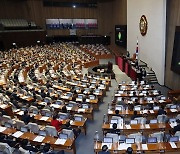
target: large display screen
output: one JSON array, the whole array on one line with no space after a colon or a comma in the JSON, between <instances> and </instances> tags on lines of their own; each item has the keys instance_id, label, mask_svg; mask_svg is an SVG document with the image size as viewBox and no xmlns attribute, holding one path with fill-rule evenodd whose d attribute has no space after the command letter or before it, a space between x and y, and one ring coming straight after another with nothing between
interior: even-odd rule
<instances>
[{"instance_id":1,"label":"large display screen","mask_svg":"<svg viewBox=\"0 0 180 154\"><path fill-rule=\"evenodd\" d=\"M115 25L115 44L116 44L125 48L126 48L127 44L127 26L125 25Z\"/></svg>"}]
</instances>

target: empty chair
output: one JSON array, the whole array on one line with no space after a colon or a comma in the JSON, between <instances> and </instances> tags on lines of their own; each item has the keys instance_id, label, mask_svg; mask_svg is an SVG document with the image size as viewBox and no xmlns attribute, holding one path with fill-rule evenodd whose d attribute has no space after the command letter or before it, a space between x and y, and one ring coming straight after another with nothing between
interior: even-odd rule
<instances>
[{"instance_id":1,"label":"empty chair","mask_svg":"<svg viewBox=\"0 0 180 154\"><path fill-rule=\"evenodd\" d=\"M48 91L49 93L53 93L54 89L53 88L49 88Z\"/></svg>"},{"instance_id":2,"label":"empty chair","mask_svg":"<svg viewBox=\"0 0 180 154\"><path fill-rule=\"evenodd\" d=\"M38 124L30 122L28 123L28 127L32 133L38 134L39 132L39 128Z\"/></svg>"},{"instance_id":3,"label":"empty chair","mask_svg":"<svg viewBox=\"0 0 180 154\"><path fill-rule=\"evenodd\" d=\"M108 133L107 132L106 137L109 137L113 138L113 143L119 142L119 138L118 134Z\"/></svg>"},{"instance_id":4,"label":"empty chair","mask_svg":"<svg viewBox=\"0 0 180 154\"><path fill-rule=\"evenodd\" d=\"M4 115L2 117L2 124L4 125L6 123L13 125L13 122L10 116Z\"/></svg>"},{"instance_id":5,"label":"empty chair","mask_svg":"<svg viewBox=\"0 0 180 154\"><path fill-rule=\"evenodd\" d=\"M53 100L49 97L45 97L44 100L44 102L49 103L53 102L51 101Z\"/></svg>"},{"instance_id":6,"label":"empty chair","mask_svg":"<svg viewBox=\"0 0 180 154\"><path fill-rule=\"evenodd\" d=\"M7 143L0 143L0 151L4 153L2 154L6 153L4 154L12 154L14 150L14 149L10 147Z\"/></svg>"},{"instance_id":7,"label":"empty chair","mask_svg":"<svg viewBox=\"0 0 180 154\"><path fill-rule=\"evenodd\" d=\"M135 138L135 142L138 143L142 143L142 134L138 132L139 133L136 133L128 135L128 138Z\"/></svg>"},{"instance_id":8,"label":"empty chair","mask_svg":"<svg viewBox=\"0 0 180 154\"><path fill-rule=\"evenodd\" d=\"M179 119L180 121L180 115L179 113L176 117L177 121Z\"/></svg>"},{"instance_id":9,"label":"empty chair","mask_svg":"<svg viewBox=\"0 0 180 154\"><path fill-rule=\"evenodd\" d=\"M166 115L158 115L157 117L158 123L164 123L168 121L168 119Z\"/></svg>"},{"instance_id":10,"label":"empty chair","mask_svg":"<svg viewBox=\"0 0 180 154\"><path fill-rule=\"evenodd\" d=\"M139 121L137 122L140 124L146 124L147 119L143 117L138 117L134 119Z\"/></svg>"},{"instance_id":11,"label":"empty chair","mask_svg":"<svg viewBox=\"0 0 180 154\"><path fill-rule=\"evenodd\" d=\"M15 126L17 130L21 130L21 127L25 127L25 123L24 122L20 120L16 120L14 126Z\"/></svg>"},{"instance_id":12,"label":"empty chair","mask_svg":"<svg viewBox=\"0 0 180 154\"><path fill-rule=\"evenodd\" d=\"M22 154L32 154L27 150L23 149L21 146L19 149L19 153Z\"/></svg>"},{"instance_id":13,"label":"empty chair","mask_svg":"<svg viewBox=\"0 0 180 154\"><path fill-rule=\"evenodd\" d=\"M42 101L43 100L41 96L37 94L36 95L36 100L38 101Z\"/></svg>"},{"instance_id":14,"label":"empty chair","mask_svg":"<svg viewBox=\"0 0 180 154\"><path fill-rule=\"evenodd\" d=\"M29 108L29 112L34 114L38 114L39 113L39 109L35 106L30 106Z\"/></svg>"},{"instance_id":15,"label":"empty chair","mask_svg":"<svg viewBox=\"0 0 180 154\"><path fill-rule=\"evenodd\" d=\"M61 100L56 100L55 104L62 105L65 103Z\"/></svg>"},{"instance_id":16,"label":"empty chair","mask_svg":"<svg viewBox=\"0 0 180 154\"><path fill-rule=\"evenodd\" d=\"M58 132L57 131L55 127L53 126L46 126L45 128L46 134L53 137L57 137Z\"/></svg>"},{"instance_id":17,"label":"empty chair","mask_svg":"<svg viewBox=\"0 0 180 154\"><path fill-rule=\"evenodd\" d=\"M52 116L52 112L48 109L42 109L41 112L42 116L52 117L50 116Z\"/></svg>"},{"instance_id":18,"label":"empty chair","mask_svg":"<svg viewBox=\"0 0 180 154\"><path fill-rule=\"evenodd\" d=\"M158 142L163 142L164 140L164 132L157 132L150 135L152 137L156 137Z\"/></svg>"},{"instance_id":19,"label":"empty chair","mask_svg":"<svg viewBox=\"0 0 180 154\"><path fill-rule=\"evenodd\" d=\"M174 135L174 136L178 136L180 140L180 131L177 131Z\"/></svg>"},{"instance_id":20,"label":"empty chair","mask_svg":"<svg viewBox=\"0 0 180 154\"><path fill-rule=\"evenodd\" d=\"M63 129L62 132L63 134L67 134L68 136L68 138L74 139L75 135L74 137L74 133L73 130L65 129Z\"/></svg>"}]
</instances>

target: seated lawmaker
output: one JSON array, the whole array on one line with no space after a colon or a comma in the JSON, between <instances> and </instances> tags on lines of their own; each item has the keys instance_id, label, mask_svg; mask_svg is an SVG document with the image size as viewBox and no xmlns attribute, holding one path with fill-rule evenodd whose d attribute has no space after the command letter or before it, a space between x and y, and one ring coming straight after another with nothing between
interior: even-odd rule
<instances>
[{"instance_id":1,"label":"seated lawmaker","mask_svg":"<svg viewBox=\"0 0 180 154\"><path fill-rule=\"evenodd\" d=\"M162 114L166 115L166 111L164 110L164 106L162 104L160 109L159 107L158 114L159 115L164 115Z\"/></svg>"},{"instance_id":2,"label":"seated lawmaker","mask_svg":"<svg viewBox=\"0 0 180 154\"><path fill-rule=\"evenodd\" d=\"M137 113L137 111L134 111L134 114L131 118L131 120L135 120L133 119L140 117Z\"/></svg>"},{"instance_id":3,"label":"seated lawmaker","mask_svg":"<svg viewBox=\"0 0 180 154\"><path fill-rule=\"evenodd\" d=\"M102 151L98 152L98 154L110 154L110 152L108 150L108 146L107 145L103 145L102 147Z\"/></svg>"},{"instance_id":4,"label":"seated lawmaker","mask_svg":"<svg viewBox=\"0 0 180 154\"><path fill-rule=\"evenodd\" d=\"M30 122L31 118L31 117L28 112L28 110L25 110L24 113L24 115L22 115L21 119L26 125ZM33 117L32 116L32 118L33 118Z\"/></svg>"},{"instance_id":5,"label":"seated lawmaker","mask_svg":"<svg viewBox=\"0 0 180 154\"><path fill-rule=\"evenodd\" d=\"M58 120L57 119L57 118L58 117L56 113L54 116L53 114L53 120L51 122L51 126L54 126L58 132L61 131L62 127L61 129L62 125L62 121Z\"/></svg>"}]
</instances>

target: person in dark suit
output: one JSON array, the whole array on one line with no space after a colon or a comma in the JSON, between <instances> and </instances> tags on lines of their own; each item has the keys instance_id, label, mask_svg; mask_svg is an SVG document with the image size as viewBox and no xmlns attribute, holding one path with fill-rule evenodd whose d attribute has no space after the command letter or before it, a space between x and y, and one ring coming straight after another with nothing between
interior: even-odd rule
<instances>
[{"instance_id":1,"label":"person in dark suit","mask_svg":"<svg viewBox=\"0 0 180 154\"><path fill-rule=\"evenodd\" d=\"M110 152L108 150L108 146L107 145L103 145L102 147L102 151L98 152L98 154L110 154Z\"/></svg>"},{"instance_id":2,"label":"person in dark suit","mask_svg":"<svg viewBox=\"0 0 180 154\"><path fill-rule=\"evenodd\" d=\"M29 123L31 119L30 114L29 116L27 109L26 111L25 109L24 114L21 118L22 122L23 120L25 124L28 124Z\"/></svg>"},{"instance_id":3,"label":"person in dark suit","mask_svg":"<svg viewBox=\"0 0 180 154\"><path fill-rule=\"evenodd\" d=\"M126 154L133 154L133 149L130 147L128 147L126 151Z\"/></svg>"},{"instance_id":4,"label":"person in dark suit","mask_svg":"<svg viewBox=\"0 0 180 154\"><path fill-rule=\"evenodd\" d=\"M137 111L134 111L134 114L131 118L131 120L133 120L138 117L140 117L137 113Z\"/></svg>"},{"instance_id":5,"label":"person in dark suit","mask_svg":"<svg viewBox=\"0 0 180 154\"><path fill-rule=\"evenodd\" d=\"M112 128L113 129L109 132L111 133L120 135L120 130L117 130L117 124L115 123L113 123Z\"/></svg>"},{"instance_id":6,"label":"person in dark suit","mask_svg":"<svg viewBox=\"0 0 180 154\"><path fill-rule=\"evenodd\" d=\"M34 146L33 146L30 144L28 144L28 140L27 139L23 139L21 142L21 147L25 150L27 150L31 152L38 152L39 151L38 147Z\"/></svg>"},{"instance_id":7,"label":"person in dark suit","mask_svg":"<svg viewBox=\"0 0 180 154\"><path fill-rule=\"evenodd\" d=\"M164 106L162 104L161 107L158 111L158 115L164 115L162 114L166 115L166 111L164 110Z\"/></svg>"}]
</instances>

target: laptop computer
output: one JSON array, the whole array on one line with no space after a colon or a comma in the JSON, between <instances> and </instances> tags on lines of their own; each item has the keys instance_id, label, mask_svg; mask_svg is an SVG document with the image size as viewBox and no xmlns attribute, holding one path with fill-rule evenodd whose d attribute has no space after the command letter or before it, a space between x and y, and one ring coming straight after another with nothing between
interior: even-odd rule
<instances>
[{"instance_id":1,"label":"laptop computer","mask_svg":"<svg viewBox=\"0 0 180 154\"><path fill-rule=\"evenodd\" d=\"M116 119L111 119L110 123L113 124L115 123L118 124L118 120Z\"/></svg>"},{"instance_id":2,"label":"laptop computer","mask_svg":"<svg viewBox=\"0 0 180 154\"><path fill-rule=\"evenodd\" d=\"M157 143L157 138L155 137L149 137L147 142L150 143Z\"/></svg>"},{"instance_id":3,"label":"laptop computer","mask_svg":"<svg viewBox=\"0 0 180 154\"><path fill-rule=\"evenodd\" d=\"M126 144L134 144L135 142L135 138L126 138L125 141Z\"/></svg>"},{"instance_id":4,"label":"laptop computer","mask_svg":"<svg viewBox=\"0 0 180 154\"><path fill-rule=\"evenodd\" d=\"M75 116L74 119L76 121L82 121L82 117L78 116Z\"/></svg>"},{"instance_id":5,"label":"laptop computer","mask_svg":"<svg viewBox=\"0 0 180 154\"><path fill-rule=\"evenodd\" d=\"M106 143L113 143L113 138L111 137L104 137L103 142Z\"/></svg>"},{"instance_id":6,"label":"laptop computer","mask_svg":"<svg viewBox=\"0 0 180 154\"><path fill-rule=\"evenodd\" d=\"M174 136L169 138L169 142L178 142L179 140L179 136Z\"/></svg>"},{"instance_id":7,"label":"laptop computer","mask_svg":"<svg viewBox=\"0 0 180 154\"><path fill-rule=\"evenodd\" d=\"M153 110L159 110L159 106L155 106L154 105Z\"/></svg>"},{"instance_id":8,"label":"laptop computer","mask_svg":"<svg viewBox=\"0 0 180 154\"><path fill-rule=\"evenodd\" d=\"M68 138L68 134L60 133L59 136L60 139L67 139Z\"/></svg>"},{"instance_id":9,"label":"laptop computer","mask_svg":"<svg viewBox=\"0 0 180 154\"><path fill-rule=\"evenodd\" d=\"M138 124L138 120L132 120L131 119L130 124Z\"/></svg>"},{"instance_id":10,"label":"laptop computer","mask_svg":"<svg viewBox=\"0 0 180 154\"><path fill-rule=\"evenodd\" d=\"M151 119L150 122L150 124L156 124L157 123L157 119Z\"/></svg>"}]
</instances>

